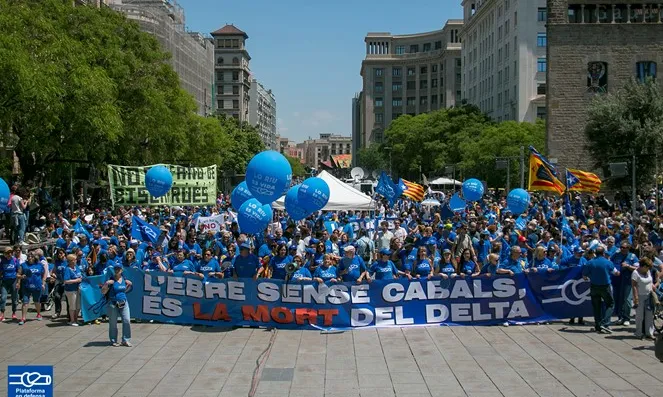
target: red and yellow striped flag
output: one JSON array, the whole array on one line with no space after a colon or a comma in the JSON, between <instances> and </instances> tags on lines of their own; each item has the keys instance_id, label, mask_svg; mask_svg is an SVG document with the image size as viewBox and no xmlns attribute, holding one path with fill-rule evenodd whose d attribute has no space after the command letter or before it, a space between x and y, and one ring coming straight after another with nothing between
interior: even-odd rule
<instances>
[{"instance_id":1,"label":"red and yellow striped flag","mask_svg":"<svg viewBox=\"0 0 663 397\"><path fill-rule=\"evenodd\" d=\"M593 193L599 192L602 182L600 178L596 174L584 171L573 169L567 169L567 188L569 191L573 191Z\"/></svg>"},{"instance_id":2,"label":"red and yellow striped flag","mask_svg":"<svg viewBox=\"0 0 663 397\"><path fill-rule=\"evenodd\" d=\"M425 192L423 186L416 183L401 179L405 187L403 190L402 195L414 201L420 202L424 200Z\"/></svg>"}]
</instances>

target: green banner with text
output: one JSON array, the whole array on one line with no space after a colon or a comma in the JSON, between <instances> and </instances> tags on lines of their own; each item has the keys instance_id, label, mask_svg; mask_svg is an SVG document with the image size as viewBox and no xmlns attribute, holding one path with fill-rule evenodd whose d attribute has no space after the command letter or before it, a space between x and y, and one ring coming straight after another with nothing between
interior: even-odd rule
<instances>
[{"instance_id":1,"label":"green banner with text","mask_svg":"<svg viewBox=\"0 0 663 397\"><path fill-rule=\"evenodd\" d=\"M216 165L205 167L190 167L162 164L171 171L173 178L173 185L168 194L159 198L152 197L145 187L145 174L153 166L128 166L108 165L108 174L111 200L114 206L134 205L149 206L169 205L174 206L197 206L212 205L216 204L217 182L217 169Z\"/></svg>"}]
</instances>

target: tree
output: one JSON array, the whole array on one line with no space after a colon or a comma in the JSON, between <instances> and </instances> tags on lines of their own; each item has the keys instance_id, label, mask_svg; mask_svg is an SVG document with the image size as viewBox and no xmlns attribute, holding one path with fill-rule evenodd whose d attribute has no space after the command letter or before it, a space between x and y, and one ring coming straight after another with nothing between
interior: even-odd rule
<instances>
[{"instance_id":1,"label":"tree","mask_svg":"<svg viewBox=\"0 0 663 397\"><path fill-rule=\"evenodd\" d=\"M643 84L633 79L621 89L615 93L598 96L593 100L588 109L588 120L584 131L589 141L587 148L591 155L596 167L605 167L612 162L629 162L632 155L637 155L637 162L636 175L638 186L651 184L654 176L656 156L663 147L663 98L660 85L654 79L648 79ZM620 186L631 183L629 178L615 178L607 181L613 186Z\"/></svg>"},{"instance_id":2,"label":"tree","mask_svg":"<svg viewBox=\"0 0 663 397\"><path fill-rule=\"evenodd\" d=\"M221 154L222 156L221 169L233 172L237 174L244 174L247 164L255 154L261 151L265 150L265 146L256 128L246 123L240 124L236 119L223 116L217 116L217 119L220 124L221 128L230 139L231 143L229 147L225 148Z\"/></svg>"},{"instance_id":3,"label":"tree","mask_svg":"<svg viewBox=\"0 0 663 397\"><path fill-rule=\"evenodd\" d=\"M358 166L365 168L369 171L379 170L387 170L389 166L388 163L388 159L389 158L385 159L385 154L380 151L379 145L374 144L368 147L362 148L358 151L357 156L357 162Z\"/></svg>"},{"instance_id":4,"label":"tree","mask_svg":"<svg viewBox=\"0 0 663 397\"><path fill-rule=\"evenodd\" d=\"M307 174L306 170L304 166L298 158L290 156L286 154L284 154L284 155L290 164L292 169L292 176L295 177L303 177L307 175Z\"/></svg>"}]
</instances>

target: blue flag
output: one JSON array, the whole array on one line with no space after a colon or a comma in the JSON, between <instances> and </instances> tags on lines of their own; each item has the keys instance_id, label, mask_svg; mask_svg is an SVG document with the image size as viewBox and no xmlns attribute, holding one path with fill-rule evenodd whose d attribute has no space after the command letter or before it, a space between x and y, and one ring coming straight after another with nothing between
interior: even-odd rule
<instances>
[{"instance_id":1,"label":"blue flag","mask_svg":"<svg viewBox=\"0 0 663 397\"><path fill-rule=\"evenodd\" d=\"M376 192L386 198L389 202L393 208L394 203L402 193L402 189L400 189L398 185L394 184L390 177L383 171L378 181Z\"/></svg>"},{"instance_id":2,"label":"blue flag","mask_svg":"<svg viewBox=\"0 0 663 397\"><path fill-rule=\"evenodd\" d=\"M147 242L156 243L161 233L160 229L157 226L151 225L147 223L141 219L135 216L132 216L132 223L131 234L132 238L140 241Z\"/></svg>"},{"instance_id":3,"label":"blue flag","mask_svg":"<svg viewBox=\"0 0 663 397\"><path fill-rule=\"evenodd\" d=\"M79 218L76 222L73 229L76 234L84 234L90 241L92 238L92 236L85 226L84 226Z\"/></svg>"},{"instance_id":4,"label":"blue flag","mask_svg":"<svg viewBox=\"0 0 663 397\"><path fill-rule=\"evenodd\" d=\"M527 218L523 216L519 216L515 222L515 226L516 230L522 231L523 230L526 228L527 220Z\"/></svg>"}]
</instances>

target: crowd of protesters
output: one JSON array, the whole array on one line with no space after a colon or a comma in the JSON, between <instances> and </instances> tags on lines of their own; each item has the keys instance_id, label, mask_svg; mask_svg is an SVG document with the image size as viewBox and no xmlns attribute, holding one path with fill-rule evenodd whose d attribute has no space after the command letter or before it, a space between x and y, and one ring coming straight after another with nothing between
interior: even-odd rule
<instances>
[{"instance_id":1,"label":"crowd of protesters","mask_svg":"<svg viewBox=\"0 0 663 397\"><path fill-rule=\"evenodd\" d=\"M284 212L275 211L273 224L260 235L250 236L243 234L234 220L228 197L220 194L215 207L156 208L127 207L44 214L39 223L57 241L51 253L39 249L26 252L18 235L15 247L7 249L0 263L2 278L1 320L5 319L6 304L10 298L12 320L25 324L30 299L35 304L36 320L42 320L41 300L48 293L54 301L54 320L64 315L71 326L77 326L80 306L79 287L84 277L104 274L103 292L112 296L108 316L112 326L109 335L112 343L118 345L116 323L120 317L123 323L122 345L130 345L130 315L125 295L131 291L131 282L122 277L123 268L134 267L147 271L179 272L202 278L267 278L332 283L344 281L362 283L377 279L405 278L409 279L483 277L533 272L553 272L576 266L583 266L583 274L591 283L592 302L598 309L593 330L609 333L612 324L631 326L633 307L636 313L634 333L637 337L653 338L653 312L663 279L663 218L658 216L654 198L647 197L640 200L636 217L603 197L577 197L566 201L541 195L534 195L528 212L521 217L513 216L506 207L504 199L489 191L482 201L468 207L463 213L449 214L436 207L425 207L409 201L401 201L392 209L378 202L375 212L334 211L317 213L299 222L292 222ZM130 236L133 215L158 226L162 233L155 242L136 240ZM196 230L196 218L224 214L228 222L217 232ZM12 200L17 209L25 212L30 199ZM22 303L21 317L17 318L18 302ZM570 323L584 324L583 319L571 319ZM68 310L63 313L63 300Z\"/></svg>"}]
</instances>

